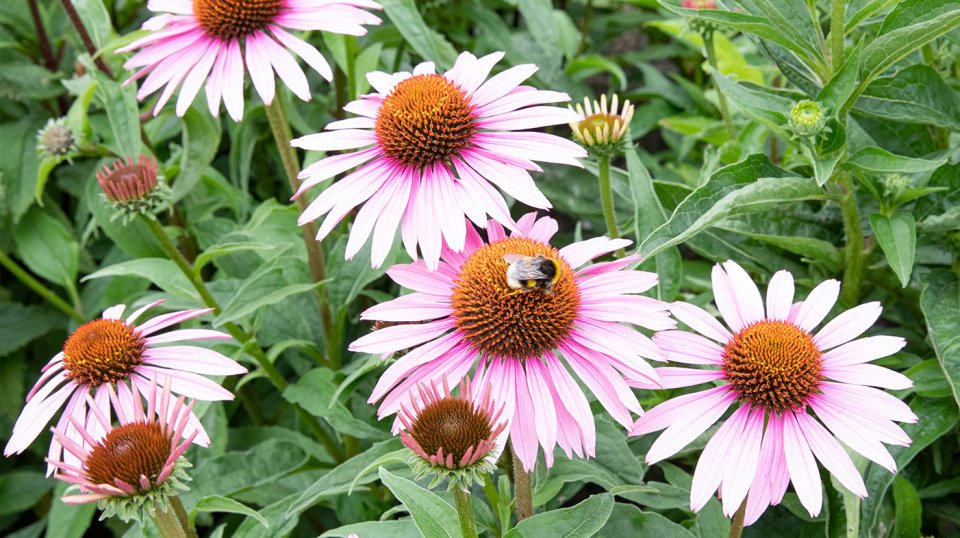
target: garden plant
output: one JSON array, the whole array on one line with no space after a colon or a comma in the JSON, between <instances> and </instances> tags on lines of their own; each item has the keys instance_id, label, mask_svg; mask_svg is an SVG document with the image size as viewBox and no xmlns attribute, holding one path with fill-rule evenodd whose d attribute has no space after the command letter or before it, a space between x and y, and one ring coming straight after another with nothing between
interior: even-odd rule
<instances>
[{"instance_id":1,"label":"garden plant","mask_svg":"<svg viewBox=\"0 0 960 538\"><path fill-rule=\"evenodd\" d=\"M960 0L17 0L0 3L0 436L0 534L13 537L415 537L444 538L663 537L912 537L960 534Z\"/></svg>"}]
</instances>

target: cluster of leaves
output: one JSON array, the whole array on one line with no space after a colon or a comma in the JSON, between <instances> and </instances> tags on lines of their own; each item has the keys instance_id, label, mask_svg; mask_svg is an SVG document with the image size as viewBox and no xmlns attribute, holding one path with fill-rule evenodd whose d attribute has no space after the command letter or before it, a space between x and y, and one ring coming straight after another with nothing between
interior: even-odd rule
<instances>
[{"instance_id":1,"label":"cluster of leaves","mask_svg":"<svg viewBox=\"0 0 960 538\"><path fill-rule=\"evenodd\" d=\"M678 1L455 0L448 2L383 1L387 23L360 39L335 35L311 36L337 64L335 85L313 80L314 103L302 104L281 93L296 133L311 133L340 116L343 103L368 89L363 73L405 69L425 58L449 68L459 51L505 50L509 64L536 63L535 86L568 92L575 100L615 91L639 105L630 129L634 144L612 173L618 219L646 256L645 268L659 272L658 298L708 303L710 264L732 258L762 279L786 267L805 289L826 278L842 278L844 306L875 299L884 303L883 333L905 336L910 346L882 363L907 373L916 386L903 394L920 420L906 429L914 444L890 449L901 472L895 476L867 461L860 462L870 496L862 501L828 480L825 513L811 520L792 493L746 532L750 536L950 535L960 526L958 412L960 381L960 2L954 0L849 0L838 25L833 2L809 0L723 0L719 11L684 10ZM240 343L217 347L251 367L251 373L231 386L239 401L197 406L214 441L208 450L191 449L193 489L182 497L200 528L214 536L347 536L457 536L458 527L451 497L412 482L399 444L365 401L382 368L378 357L347 354L345 345L369 329L357 316L362 309L398 293L362 254L345 263L346 225L324 241L327 280L320 287L332 309L322 316L282 167L260 102L250 98L241 124L211 118L201 102L179 119L168 109L151 118L136 100L134 88L100 72L56 1L0 2L0 148L0 264L0 432L9 432L29 386L72 329L110 305L165 297L172 308L201 306L202 300L141 221L115 221L99 196L94 172L118 156L152 152L173 190L169 229L223 308L213 325L236 324L254 338L290 385L280 392ZM719 536L730 526L714 499L698 515L689 511L690 474L703 441L651 469L642 463L650 438L631 439L598 412L597 456L589 461L563 459L534 473L534 504L540 514L513 526L509 477L499 472L472 496L480 527L498 536ZM18 536L81 536L92 526L131 538L153 532L113 521L94 523L94 506L69 507L55 500L65 489L42 476L40 441L31 453L0 464L0 530ZM592 163L584 170L547 166L539 185L554 204L567 238L604 231ZM118 74L123 60L110 52L132 38L146 14L141 2L78 0L74 3L104 61ZM63 116L76 137L76 151L66 158L38 156L35 133L51 118ZM826 110L828 130L816 138L797 138L788 129L791 106L802 99L816 100ZM291 408L294 404L317 417L338 442L329 446L316 442ZM701 28L713 28L716 68L704 61ZM733 138L721 120L720 92L731 105ZM674 394L648 394L645 409ZM397 248L384 266L405 257Z\"/></svg>"}]
</instances>

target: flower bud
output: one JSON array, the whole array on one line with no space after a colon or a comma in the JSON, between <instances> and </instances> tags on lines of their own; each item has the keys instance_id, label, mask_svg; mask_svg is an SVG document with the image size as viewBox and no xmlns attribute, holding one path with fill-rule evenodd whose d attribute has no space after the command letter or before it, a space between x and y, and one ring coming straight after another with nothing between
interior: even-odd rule
<instances>
[{"instance_id":1,"label":"flower bud","mask_svg":"<svg viewBox=\"0 0 960 538\"><path fill-rule=\"evenodd\" d=\"M619 98L615 93L610 100L609 108L605 94L601 96L600 100L591 102L589 98L585 98L583 105L577 104L576 111L584 117L581 121L570 124L574 136L579 143L585 146L589 153L596 156L610 156L621 152L623 148L623 143L631 120L634 114L635 108L627 99L619 111Z\"/></svg>"},{"instance_id":2,"label":"flower bud","mask_svg":"<svg viewBox=\"0 0 960 538\"><path fill-rule=\"evenodd\" d=\"M37 138L37 151L42 155L57 158L64 158L77 151L76 141L73 131L67 126L64 118L50 119L42 129L38 131Z\"/></svg>"},{"instance_id":3,"label":"flower bud","mask_svg":"<svg viewBox=\"0 0 960 538\"><path fill-rule=\"evenodd\" d=\"M106 166L97 172L96 176L104 197L120 215L131 217L137 214L149 215L162 208L168 198L168 192L157 172L157 161L153 158L142 155L135 161L129 157L124 160L117 160L112 167Z\"/></svg>"},{"instance_id":4,"label":"flower bud","mask_svg":"<svg viewBox=\"0 0 960 538\"><path fill-rule=\"evenodd\" d=\"M821 133L825 128L827 119L823 109L820 104L814 101L806 100L801 100L792 106L788 121L788 128L796 135L802 137L808 137L815 136Z\"/></svg>"}]
</instances>

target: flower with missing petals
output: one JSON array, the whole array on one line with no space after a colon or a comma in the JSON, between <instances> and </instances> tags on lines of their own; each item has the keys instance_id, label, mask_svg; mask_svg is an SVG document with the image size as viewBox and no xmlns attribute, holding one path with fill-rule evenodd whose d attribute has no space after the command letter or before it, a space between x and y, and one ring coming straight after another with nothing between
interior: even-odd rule
<instances>
[{"instance_id":1,"label":"flower with missing petals","mask_svg":"<svg viewBox=\"0 0 960 538\"><path fill-rule=\"evenodd\" d=\"M130 218L140 214L150 216L163 207L169 199L169 190L158 176L156 159L141 154L135 162L129 155L125 160L118 159L112 167L105 166L95 174L101 188L103 197L115 210L114 217L119 216Z\"/></svg>"},{"instance_id":2,"label":"flower with missing petals","mask_svg":"<svg viewBox=\"0 0 960 538\"><path fill-rule=\"evenodd\" d=\"M233 375L247 372L243 366L214 350L185 344L192 340L230 340L230 335L207 329L184 329L161 333L162 329L207 313L213 309L186 310L159 315L141 323L134 322L149 309L164 301L156 301L137 310L125 319L120 318L127 306L117 305L104 311L103 317L83 324L76 328L64 344L63 350L51 359L43 369L41 376L27 396L25 405L13 428L13 432L4 450L4 456L23 452L44 429L58 411L63 410L56 429L75 443L82 444L84 439L74 424L87 424L87 433L95 438L103 433L100 422L89 418L87 395L92 392L97 411L109 421L113 408L119 415L118 404L128 410L140 396L152 397L149 378L156 377L165 388L168 384L174 393L202 400L233 400L233 395L217 383L201 375ZM186 432L198 445L207 446L210 440L197 417L191 411L186 424ZM49 448L48 460L76 465L77 461L70 451L64 452L62 442L55 436ZM110 390L116 390L117 399L110 399Z\"/></svg>"},{"instance_id":3,"label":"flower with missing petals","mask_svg":"<svg viewBox=\"0 0 960 538\"><path fill-rule=\"evenodd\" d=\"M433 62L421 63L411 72L389 73L373 72L366 75L376 92L345 105L344 109L360 116L330 123L323 132L293 140L296 147L318 151L357 150L317 161L300 172L304 181L295 198L319 183L354 168L360 167L323 191L300 216L301 224L324 217L316 239L321 240L357 206L362 205L354 220L346 248L346 259L352 258L372 235L372 265L379 268L392 246L398 226L408 254L416 260L418 244L428 268L436 269L443 244L455 251L463 250L467 227L464 216L484 228L488 215L507 228L514 226L500 189L519 201L536 208L550 208L550 204L531 179L529 171L541 171L535 161L581 166L575 158L587 156L581 147L561 137L526 130L580 120L579 114L562 108L541 105L569 100L567 93L539 90L520 84L539 68L529 64L514 66L486 80L492 68L505 54L498 52L479 58L465 51L448 72L437 74Z\"/></svg>"},{"instance_id":4,"label":"flower with missing petals","mask_svg":"<svg viewBox=\"0 0 960 538\"><path fill-rule=\"evenodd\" d=\"M128 405L121 405L116 392L108 385L107 392L118 414L119 426L113 426L108 417L101 413L96 402L89 394L84 394L92 412L87 426L69 416L70 425L79 435L79 439L61 428L53 429L54 436L79 464L72 465L51 459L47 461L57 469L53 477L79 486L82 493L63 497L62 501L69 504L99 503L103 519L116 515L124 521L135 520L141 523L157 509L167 511L167 499L186 487L183 483L190 480L185 471L191 465L181 456L201 431L195 429L184 439L184 432L192 415L193 401L185 405L183 395L171 403L169 382L158 394L156 379L149 383L146 412L138 395ZM89 430L92 423L97 424L96 435Z\"/></svg>"},{"instance_id":5,"label":"flower with missing petals","mask_svg":"<svg viewBox=\"0 0 960 538\"><path fill-rule=\"evenodd\" d=\"M468 489L474 483L482 483L484 475L492 472L502 447L497 441L507 426L506 421L501 421L502 407L490 399L489 391L479 388L481 395L475 399L473 386L465 378L460 384L459 394L453 397L444 379L442 390L422 384L417 386L417 398L412 398L409 405L402 405L397 417L402 425L400 439L413 453L412 461L415 473L420 478L433 474L435 478L429 487L433 487L446 478L450 478L450 488Z\"/></svg>"},{"instance_id":6,"label":"flower with missing petals","mask_svg":"<svg viewBox=\"0 0 960 538\"><path fill-rule=\"evenodd\" d=\"M584 118L580 121L569 124L576 139L587 148L589 154L601 156L609 156L620 153L623 148L624 139L634 114L634 106L627 100L623 102L623 108L619 110L618 96L614 94L611 99L609 109L605 93L598 101L591 102L588 98L584 99L583 105L577 104L576 111Z\"/></svg>"},{"instance_id":7,"label":"flower with missing petals","mask_svg":"<svg viewBox=\"0 0 960 538\"><path fill-rule=\"evenodd\" d=\"M383 354L413 348L384 371L370 398L371 403L383 399L378 416L394 414L415 397L417 384L457 383L477 366L473 386L489 389L492 399L504 406L503 417L508 421L512 446L526 470L532 469L542 445L547 465L552 465L555 446L559 445L568 456L589 457L595 453L595 420L584 392L568 368L589 388L614 419L628 428L642 408L623 377L646 379L654 385L659 378L643 357L661 359L660 350L631 324L658 331L675 327L663 302L638 295L656 285L657 274L626 269L637 257L587 265L589 261L631 244L629 240L598 237L556 249L548 243L559 227L555 220L530 213L517 221L518 230L508 237L498 222L488 222L486 244L471 226L468 230L462 254L445 248L437 271L431 271L423 261L391 267L387 272L396 282L414 292L370 308L361 315L362 319L427 323L398 325L381 329L352 342L351 350ZM555 270L549 287L513 288L507 280L508 260L517 255L548 262Z\"/></svg>"},{"instance_id":8,"label":"flower with missing petals","mask_svg":"<svg viewBox=\"0 0 960 538\"><path fill-rule=\"evenodd\" d=\"M699 307L677 301L670 309L676 318L697 332L663 331L653 337L670 361L708 368L658 367L665 389L717 382L721 385L668 400L638 419L631 432L634 436L664 430L645 457L651 464L672 456L718 421L732 405L736 408L706 444L695 470L691 491L691 508L698 512L720 487L724 514L733 515L746 497L746 524L754 523L769 505L778 505L791 481L802 505L815 517L821 509L822 493L818 461L847 489L861 498L867 495L864 482L842 444L894 473L897 465L881 443L910 445L910 439L893 421L914 422L918 419L901 400L876 388L904 389L913 385L906 376L868 362L897 353L906 343L902 338L890 336L859 337L880 317L880 303L867 303L844 312L815 332L836 303L841 285L833 279L816 286L803 302L794 303L794 282L791 273L782 270L772 277L766 293L766 311L758 288L739 264L729 261L712 269L714 299L726 326ZM645 380L632 385L653 389Z\"/></svg>"},{"instance_id":9,"label":"flower with missing petals","mask_svg":"<svg viewBox=\"0 0 960 538\"><path fill-rule=\"evenodd\" d=\"M146 21L142 27L150 33L117 51L139 51L123 65L127 69L139 69L126 83L146 77L137 95L142 100L163 88L153 112L158 114L179 86L180 90L175 112L182 117L203 86L206 90L206 100L211 114L216 118L222 101L231 117L238 122L242 119L244 108L244 73L249 72L254 87L266 105L271 105L275 95L274 72L292 92L305 102L311 99L309 84L294 55L298 56L328 81L333 79L330 66L314 46L285 30L318 31L359 36L367 34L363 25L380 24L380 19L363 9L381 9L380 5L371 0L152 0L146 4L150 10L160 14Z\"/></svg>"}]
</instances>

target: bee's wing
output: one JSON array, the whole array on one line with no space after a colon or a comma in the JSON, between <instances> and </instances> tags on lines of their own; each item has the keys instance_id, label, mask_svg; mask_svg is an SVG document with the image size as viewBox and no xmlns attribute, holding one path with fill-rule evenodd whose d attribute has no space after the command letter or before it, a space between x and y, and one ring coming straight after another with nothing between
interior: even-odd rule
<instances>
[{"instance_id":1,"label":"bee's wing","mask_svg":"<svg viewBox=\"0 0 960 538\"><path fill-rule=\"evenodd\" d=\"M508 253L503 256L503 258L508 264L512 264L520 262L525 258L523 255L515 253Z\"/></svg>"}]
</instances>

